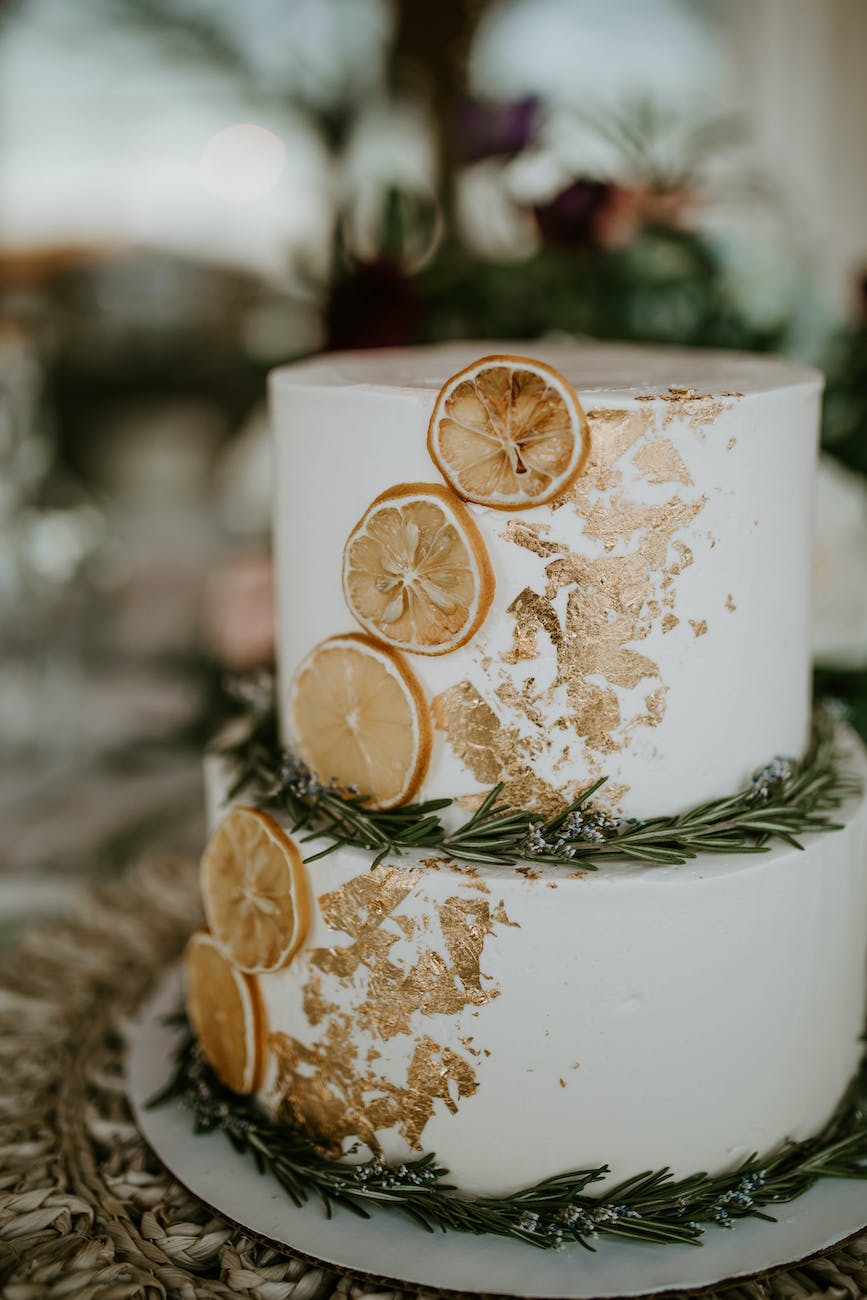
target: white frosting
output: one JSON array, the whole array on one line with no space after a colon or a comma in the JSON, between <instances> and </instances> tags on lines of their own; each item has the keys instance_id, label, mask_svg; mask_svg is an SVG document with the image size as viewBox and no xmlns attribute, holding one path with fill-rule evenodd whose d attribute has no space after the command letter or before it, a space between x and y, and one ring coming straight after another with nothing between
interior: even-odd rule
<instances>
[{"instance_id":1,"label":"white frosting","mask_svg":"<svg viewBox=\"0 0 867 1300\"><path fill-rule=\"evenodd\" d=\"M447 656L406 656L429 701L467 681L514 738L517 765L526 764L547 785L567 794L606 774L612 803L628 815L647 816L686 807L743 786L751 770L778 754L799 755L806 745L809 708L809 581L814 463L821 378L816 372L765 357L592 344L475 342L428 348L330 357L276 371L270 384L276 446L275 535L282 726L288 735L287 687L299 664L318 641L354 629L341 589L341 553L352 528L378 493L400 482L441 482L425 446L428 421L438 389L450 375L482 355L499 351L529 355L552 364L572 382L591 421L590 491L583 500L513 512L470 506L493 563L497 586L490 614L472 642ZM585 634L589 653L573 670L587 707L578 718L548 633L538 632L535 657L508 663L517 621L508 608L524 590L545 594L549 566L567 554L595 567L595 578L568 582L550 598L562 627L573 591L598 620ZM469 795L491 786L468 768L439 728L421 797ZM551 553L542 557L505 535L510 525L538 525ZM599 563L603 558L632 560L633 568L615 570L608 587ZM612 648L594 652L605 623L621 628ZM615 712L600 735L603 698ZM697 400L677 400L671 389L694 390ZM617 455L624 427L633 430Z\"/></svg>"},{"instance_id":2,"label":"white frosting","mask_svg":"<svg viewBox=\"0 0 867 1300\"><path fill-rule=\"evenodd\" d=\"M342 952L354 941L345 929L327 922L327 896L351 880L370 880L370 855L343 849L307 868L314 902L312 928L299 954L283 972L259 977L270 1034L285 1034L311 1053L327 1041L331 1022L349 1024L358 1073L370 1068L395 1087L405 1087L413 1054L425 1039L449 1050L472 1073L475 1091L462 1097L450 1083L451 1108L438 1097L417 1141L449 1168L455 1182L470 1191L499 1193L566 1169L610 1163L612 1181L669 1164L676 1175L729 1169L754 1152L765 1154L787 1139L805 1139L824 1125L858 1064L864 1023L867 934L867 806L856 798L844 809L842 831L810 837L803 852L779 846L762 855L706 856L671 869L617 863L575 879L567 869L548 869L537 879L503 867L468 872L457 864L434 869L401 857L393 866L412 867L412 889L391 911L388 904L374 928L388 939L386 950L342 979L323 972L315 954ZM415 1010L402 1033L375 1033L376 1007L388 1017L393 989L431 951L452 962L440 920L445 902L486 905L492 915L480 957L481 995L450 1012ZM334 1011L311 1025L302 993L313 974ZM386 1156L404 1159L412 1150L393 1127L378 1133ZM208 768L211 808L217 808L226 775L212 759ZM392 983L373 996L370 971L388 960ZM264 1100L274 1099L275 1063L271 1060ZM361 922L377 917L376 900L358 912ZM853 761L862 776L867 770L860 745ZM373 1002L374 1030L361 1023ZM369 1048L378 1053L371 1068L364 1063Z\"/></svg>"}]
</instances>

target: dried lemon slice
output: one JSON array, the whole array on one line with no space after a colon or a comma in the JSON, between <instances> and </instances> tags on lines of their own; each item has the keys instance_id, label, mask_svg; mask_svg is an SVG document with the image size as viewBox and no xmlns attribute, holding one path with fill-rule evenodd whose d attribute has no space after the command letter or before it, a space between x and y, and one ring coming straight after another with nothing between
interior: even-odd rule
<instances>
[{"instance_id":1,"label":"dried lemon slice","mask_svg":"<svg viewBox=\"0 0 867 1300\"><path fill-rule=\"evenodd\" d=\"M465 507L449 489L436 484L407 484L390 489L375 500L350 535L344 551L343 588L349 608L361 625L373 636L408 652L443 655L466 643L475 634L490 609L494 588L493 572L481 534Z\"/></svg>"},{"instance_id":2,"label":"dried lemon slice","mask_svg":"<svg viewBox=\"0 0 867 1300\"><path fill-rule=\"evenodd\" d=\"M258 988L254 979L233 967L209 933L199 932L190 937L184 956L184 967L187 1011L194 1031L206 1058L222 1082L238 1093L252 1093L261 1085L264 1061L264 1017Z\"/></svg>"},{"instance_id":3,"label":"dried lemon slice","mask_svg":"<svg viewBox=\"0 0 867 1300\"><path fill-rule=\"evenodd\" d=\"M409 800L418 789L429 764L432 734L428 711L421 688L409 668L394 652L359 633L330 638L316 646L299 668L291 687L291 709L294 737L301 756L322 782L334 781L339 787L356 789L379 808L391 808Z\"/></svg>"},{"instance_id":4,"label":"dried lemon slice","mask_svg":"<svg viewBox=\"0 0 867 1300\"><path fill-rule=\"evenodd\" d=\"M227 814L208 842L201 863L201 887L208 927L225 954L240 970L254 973L278 970L287 964L302 942L309 924L309 899L306 875L300 852L293 841L267 813L238 805Z\"/></svg>"},{"instance_id":5,"label":"dried lemon slice","mask_svg":"<svg viewBox=\"0 0 867 1300\"><path fill-rule=\"evenodd\" d=\"M448 380L438 395L429 426L428 449L435 463L456 492L467 500L501 509L521 509L549 501L568 486L583 467L590 444L586 418L574 390L560 374L548 366L528 358L498 355L485 357Z\"/></svg>"}]
</instances>

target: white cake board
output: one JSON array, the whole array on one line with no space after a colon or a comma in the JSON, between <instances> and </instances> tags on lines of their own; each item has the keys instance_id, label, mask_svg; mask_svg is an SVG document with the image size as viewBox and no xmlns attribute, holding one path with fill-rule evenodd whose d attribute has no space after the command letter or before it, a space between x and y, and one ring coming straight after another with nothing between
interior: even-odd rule
<instances>
[{"instance_id":1,"label":"white cake board","mask_svg":"<svg viewBox=\"0 0 867 1300\"><path fill-rule=\"evenodd\" d=\"M856 1236L867 1227L867 1184L852 1180L823 1180L798 1200L776 1208L776 1224L744 1219L729 1230L708 1229L702 1247L649 1245L600 1238L594 1254L573 1243L558 1251L541 1251L524 1244L492 1237L426 1232L394 1211L378 1209L368 1221L339 1208L328 1220L317 1201L296 1208L273 1179L256 1171L251 1158L237 1154L222 1134L194 1135L190 1114L175 1102L149 1110L146 1104L168 1081L179 1033L164 1022L180 1006L180 975L175 970L146 1003L130 1030L127 1070L128 1094L142 1135L171 1173L203 1202L244 1229L316 1264L373 1280L379 1285L562 1300L599 1300L719 1286L789 1266Z\"/></svg>"}]
</instances>

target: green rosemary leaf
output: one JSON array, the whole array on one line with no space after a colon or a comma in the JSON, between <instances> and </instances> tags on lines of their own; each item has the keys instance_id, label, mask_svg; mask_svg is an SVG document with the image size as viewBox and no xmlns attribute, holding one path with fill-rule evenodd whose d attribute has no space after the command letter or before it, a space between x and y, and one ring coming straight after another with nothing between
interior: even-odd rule
<instances>
[{"instance_id":1,"label":"green rosemary leaf","mask_svg":"<svg viewBox=\"0 0 867 1300\"><path fill-rule=\"evenodd\" d=\"M344 846L372 852L374 867L409 850L428 850L480 865L514 865L519 862L593 870L599 862L633 861L653 866L681 866L700 853L737 854L766 852L774 841L801 849L803 835L835 831L841 824L831 816L861 788L837 751L834 720L824 708L816 709L811 747L803 761L777 759L755 774L747 790L709 801L674 816L624 820L612 817L592 802L607 778L596 780L568 805L547 820L528 810L514 809L502 800L504 786L497 783L462 825L445 826L440 815L455 805L444 797L385 811L374 808L363 795L319 783L298 758L280 746L273 699L260 679L261 698L249 711L239 739L221 750L237 767L231 798L239 793L289 818L295 834L303 832L304 843L325 838L329 846L305 859L312 863ZM245 698L252 701L256 693L247 688Z\"/></svg>"}]
</instances>

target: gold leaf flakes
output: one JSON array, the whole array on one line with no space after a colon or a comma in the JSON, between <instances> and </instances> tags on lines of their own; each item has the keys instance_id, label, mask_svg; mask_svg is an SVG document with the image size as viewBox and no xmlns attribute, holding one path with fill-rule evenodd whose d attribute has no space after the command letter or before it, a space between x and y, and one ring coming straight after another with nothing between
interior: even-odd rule
<instances>
[{"instance_id":1,"label":"gold leaf flakes","mask_svg":"<svg viewBox=\"0 0 867 1300\"><path fill-rule=\"evenodd\" d=\"M338 1005L325 998L322 992L321 977L313 971L302 990L304 1015L312 1025L318 1024L324 1019L339 1010Z\"/></svg>"},{"instance_id":2,"label":"gold leaf flakes","mask_svg":"<svg viewBox=\"0 0 867 1300\"><path fill-rule=\"evenodd\" d=\"M671 441L660 437L651 440L643 445L636 453L631 463L641 471L644 478L650 483L659 484L678 482L692 487L693 481L680 455Z\"/></svg>"},{"instance_id":3,"label":"gold leaf flakes","mask_svg":"<svg viewBox=\"0 0 867 1300\"><path fill-rule=\"evenodd\" d=\"M432 713L436 727L445 732L451 749L477 780L487 785L504 783L503 800L515 807L534 808L548 816L561 811L568 801L565 796L535 774L532 763L539 750L539 740L521 736L516 728L505 727L494 711L470 682L464 680L443 692L432 701Z\"/></svg>"},{"instance_id":4,"label":"gold leaf flakes","mask_svg":"<svg viewBox=\"0 0 867 1300\"><path fill-rule=\"evenodd\" d=\"M712 422L724 407L718 399L691 389L672 389L666 396L663 416L649 406L629 410L597 409L588 414L592 441L586 467L572 487L552 504L552 510L573 509L595 554L575 553L552 536L549 524L510 520L502 535L540 560L539 580L521 590L507 609L514 621L511 646L484 671L490 682L490 696L466 681L448 689L434 701L434 716L458 758L485 786L504 781L509 801L547 813L562 806L571 791L560 790L532 775L538 753L551 751L556 728L581 739L589 771L597 770L605 755L623 748L635 728L657 726L664 716L666 691L657 662L638 648L656 626L667 633L679 624L674 610L676 577L694 562L693 552L681 537L705 506L706 499L683 492L694 485L685 461L664 430L676 417L699 429ZM640 501L629 499L626 474L654 485L672 484L669 500ZM643 708L624 694L645 683ZM525 665L541 660L545 667L528 678ZM565 688L566 707L552 717L552 708L563 700L557 688Z\"/></svg>"},{"instance_id":5,"label":"gold leaf flakes","mask_svg":"<svg viewBox=\"0 0 867 1300\"><path fill-rule=\"evenodd\" d=\"M512 519L508 523L502 535L506 539L542 558L562 553L566 549L564 545L546 539L544 535L550 531L550 525L538 523L531 523Z\"/></svg>"},{"instance_id":6,"label":"gold leaf flakes","mask_svg":"<svg viewBox=\"0 0 867 1300\"><path fill-rule=\"evenodd\" d=\"M302 1043L286 1033L271 1035L283 1108L318 1142L337 1148L346 1138L358 1138L378 1150L377 1132L394 1128L414 1147L439 1101L454 1113L460 1100L476 1091L476 1079L468 1060L437 1042L425 1026L438 1017L477 1011L500 993L498 988L481 969L485 941L498 925L512 926L501 899L495 908L487 898L454 894L429 908L439 936L428 946L405 948L419 928L417 918L400 910L412 892L424 885L424 871L383 865L352 879L319 899L321 915L334 932L334 944L307 953L309 972L302 990L302 1008L310 1026L323 1026L315 1044ZM391 1054L389 1075L371 1069L381 1053L371 1044L360 1060L359 1033L381 1042L408 1036L412 1055ZM454 869L466 888L490 890L447 859L433 858L429 870ZM404 1079L395 1079L395 1064L403 1059Z\"/></svg>"},{"instance_id":7,"label":"gold leaf flakes","mask_svg":"<svg viewBox=\"0 0 867 1300\"><path fill-rule=\"evenodd\" d=\"M469 681L462 681L436 696L431 704L435 726L446 732L453 752L480 782L493 785L497 782L507 761L514 737L504 735L502 725L498 717Z\"/></svg>"},{"instance_id":8,"label":"gold leaf flakes","mask_svg":"<svg viewBox=\"0 0 867 1300\"><path fill-rule=\"evenodd\" d=\"M375 1151L381 1150L377 1131L397 1128L411 1147L419 1149L421 1134L440 1099L451 1113L456 1113L458 1100L475 1094L478 1085L471 1064L451 1049L441 1046L426 1034L417 1042L407 1072L405 1086L359 1067L348 1016L333 1019L323 1041L312 1048L285 1034L271 1034L270 1043L278 1068L278 1086L282 1099L278 1113L290 1119L324 1149L337 1153L346 1139L358 1138Z\"/></svg>"},{"instance_id":9,"label":"gold leaf flakes","mask_svg":"<svg viewBox=\"0 0 867 1300\"><path fill-rule=\"evenodd\" d=\"M530 588L524 588L508 607L506 612L513 615L515 622L512 650L503 655L503 663L516 663L522 660L535 659L538 655L537 632L544 631L555 646L560 642L561 631L557 615L550 602Z\"/></svg>"},{"instance_id":10,"label":"gold leaf flakes","mask_svg":"<svg viewBox=\"0 0 867 1300\"><path fill-rule=\"evenodd\" d=\"M495 909L491 915L494 921L512 928L521 928L520 923L509 919L505 909L504 900L500 899Z\"/></svg>"},{"instance_id":11,"label":"gold leaf flakes","mask_svg":"<svg viewBox=\"0 0 867 1300\"><path fill-rule=\"evenodd\" d=\"M661 400L667 404L663 420L663 430L667 429L674 420L683 420L692 431L702 431L716 422L719 417L727 408L726 403L710 393L697 394L694 389L670 388L668 395L662 395Z\"/></svg>"}]
</instances>

